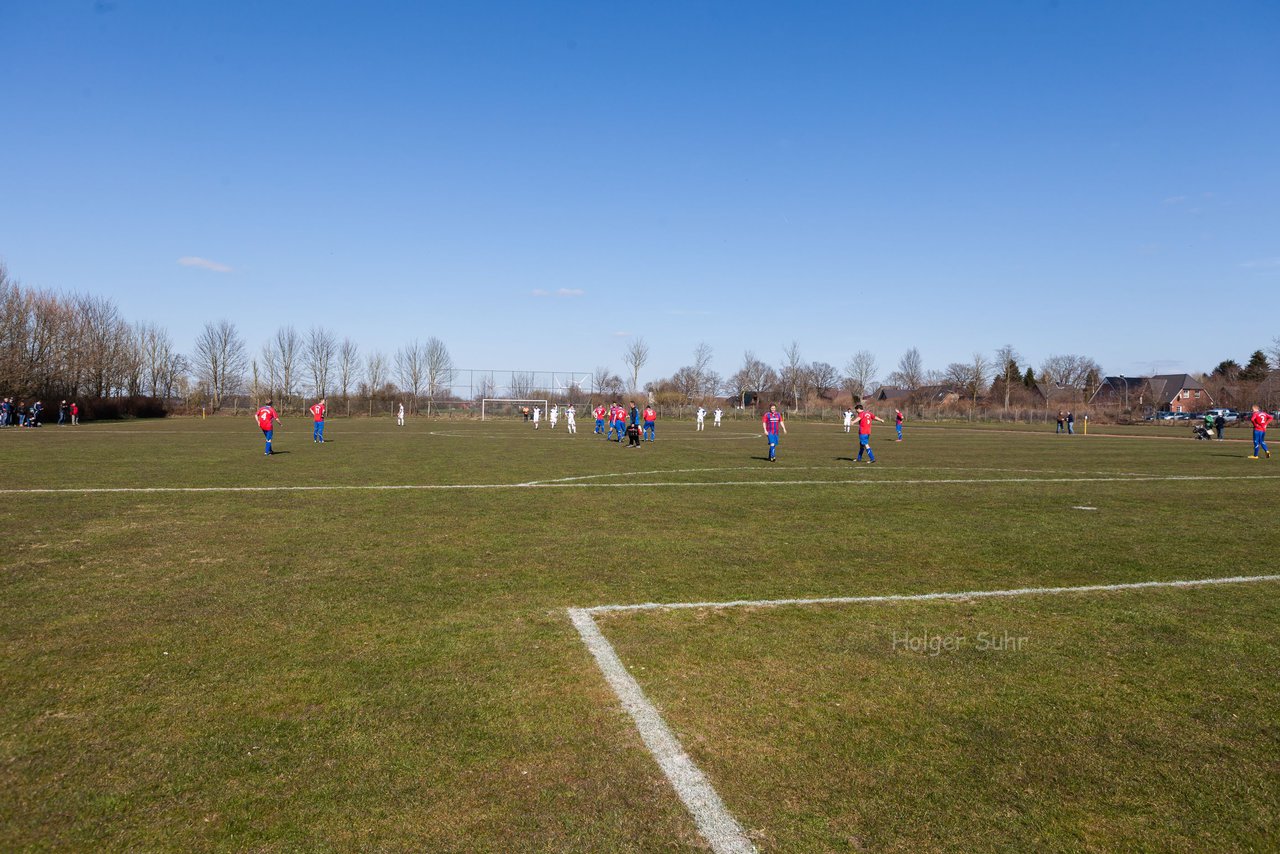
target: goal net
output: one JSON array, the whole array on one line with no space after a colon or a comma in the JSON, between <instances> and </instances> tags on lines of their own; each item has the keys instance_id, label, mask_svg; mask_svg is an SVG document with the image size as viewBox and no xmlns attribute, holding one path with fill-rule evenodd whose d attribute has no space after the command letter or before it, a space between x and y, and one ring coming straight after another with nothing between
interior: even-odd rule
<instances>
[{"instance_id":1,"label":"goal net","mask_svg":"<svg viewBox=\"0 0 1280 854\"><path fill-rule=\"evenodd\" d=\"M487 398L482 398L481 405L481 420L500 418L523 418L527 415L532 416L532 412L535 407L539 409L543 419L547 418L549 401L545 399Z\"/></svg>"}]
</instances>

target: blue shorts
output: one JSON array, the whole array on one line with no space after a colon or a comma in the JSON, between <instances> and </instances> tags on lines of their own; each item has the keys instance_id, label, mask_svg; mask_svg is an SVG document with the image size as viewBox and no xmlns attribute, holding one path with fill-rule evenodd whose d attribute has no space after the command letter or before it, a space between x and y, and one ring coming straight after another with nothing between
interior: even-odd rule
<instances>
[{"instance_id":1,"label":"blue shorts","mask_svg":"<svg viewBox=\"0 0 1280 854\"><path fill-rule=\"evenodd\" d=\"M778 443L779 439L779 434L767 434L768 443L771 447L775 447Z\"/></svg>"},{"instance_id":2,"label":"blue shorts","mask_svg":"<svg viewBox=\"0 0 1280 854\"><path fill-rule=\"evenodd\" d=\"M863 434L859 433L859 442L860 446L869 446L870 438L870 434Z\"/></svg>"}]
</instances>

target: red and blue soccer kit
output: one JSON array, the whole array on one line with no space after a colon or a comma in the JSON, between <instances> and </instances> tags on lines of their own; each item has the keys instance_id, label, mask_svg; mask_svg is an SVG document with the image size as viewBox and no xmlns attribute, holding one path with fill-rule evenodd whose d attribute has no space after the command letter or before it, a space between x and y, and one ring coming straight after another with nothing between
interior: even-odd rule
<instances>
[{"instance_id":1,"label":"red and blue soccer kit","mask_svg":"<svg viewBox=\"0 0 1280 854\"><path fill-rule=\"evenodd\" d=\"M278 416L273 408L269 405L265 405L258 409L255 416L259 427L263 431L265 439L265 454L269 455L272 454L272 443L274 423L278 420Z\"/></svg>"},{"instance_id":2,"label":"red and blue soccer kit","mask_svg":"<svg viewBox=\"0 0 1280 854\"><path fill-rule=\"evenodd\" d=\"M625 420L626 414L625 410L622 406L618 405L611 408L610 419L611 423L610 430L608 435L612 435L616 431L617 440L620 444L625 437Z\"/></svg>"},{"instance_id":3,"label":"red and blue soccer kit","mask_svg":"<svg viewBox=\"0 0 1280 854\"><path fill-rule=\"evenodd\" d=\"M776 458L776 453L782 421L782 414L778 412L770 412L764 413L762 420L769 447L769 460L773 462Z\"/></svg>"},{"instance_id":4,"label":"red and blue soccer kit","mask_svg":"<svg viewBox=\"0 0 1280 854\"><path fill-rule=\"evenodd\" d=\"M643 411L643 431L644 439L648 441L653 441L656 417L656 411L650 406Z\"/></svg>"},{"instance_id":5,"label":"red and blue soccer kit","mask_svg":"<svg viewBox=\"0 0 1280 854\"><path fill-rule=\"evenodd\" d=\"M870 440L871 426L876 416L871 411L863 410L857 413L859 440L859 448L857 461L861 461L865 449L870 462L874 462L875 458L870 446Z\"/></svg>"},{"instance_id":6,"label":"red and blue soccer kit","mask_svg":"<svg viewBox=\"0 0 1280 854\"><path fill-rule=\"evenodd\" d=\"M593 412L595 419L595 434L604 434L604 420L606 412L605 406L601 405L594 408Z\"/></svg>"},{"instance_id":7,"label":"red and blue soccer kit","mask_svg":"<svg viewBox=\"0 0 1280 854\"><path fill-rule=\"evenodd\" d=\"M324 424L326 409L325 405L321 403L317 403L310 408L314 420L313 435L313 441L323 443Z\"/></svg>"},{"instance_id":8,"label":"red and blue soccer kit","mask_svg":"<svg viewBox=\"0 0 1280 854\"><path fill-rule=\"evenodd\" d=\"M1269 458L1269 450L1265 442L1267 429L1274 418L1269 412L1259 411L1252 414L1250 419L1254 429L1253 435L1254 447L1253 458L1263 455Z\"/></svg>"},{"instance_id":9,"label":"red and blue soccer kit","mask_svg":"<svg viewBox=\"0 0 1280 854\"><path fill-rule=\"evenodd\" d=\"M895 423L897 436L897 440L901 441L903 437L903 428L904 414L899 410L895 410Z\"/></svg>"}]
</instances>

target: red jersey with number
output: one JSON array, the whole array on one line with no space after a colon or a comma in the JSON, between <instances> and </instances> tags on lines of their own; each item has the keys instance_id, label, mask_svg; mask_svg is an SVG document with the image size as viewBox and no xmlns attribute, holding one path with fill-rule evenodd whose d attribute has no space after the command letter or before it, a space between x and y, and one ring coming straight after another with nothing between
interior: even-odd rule
<instances>
[{"instance_id":1,"label":"red jersey with number","mask_svg":"<svg viewBox=\"0 0 1280 854\"><path fill-rule=\"evenodd\" d=\"M656 420L656 412L652 407L647 407L643 412L643 420L647 422L652 422Z\"/></svg>"},{"instance_id":2,"label":"red jersey with number","mask_svg":"<svg viewBox=\"0 0 1280 854\"><path fill-rule=\"evenodd\" d=\"M857 413L859 435L870 435L872 423L876 416L872 412L864 410L864 411Z\"/></svg>"},{"instance_id":3,"label":"red jersey with number","mask_svg":"<svg viewBox=\"0 0 1280 854\"><path fill-rule=\"evenodd\" d=\"M597 406L593 411L594 416L598 420L604 420L606 409L602 406Z\"/></svg>"},{"instance_id":4,"label":"red jersey with number","mask_svg":"<svg viewBox=\"0 0 1280 854\"><path fill-rule=\"evenodd\" d=\"M780 425L782 422L782 414L777 412L765 412L762 418L762 423L767 435L778 435Z\"/></svg>"},{"instance_id":5,"label":"red jersey with number","mask_svg":"<svg viewBox=\"0 0 1280 854\"><path fill-rule=\"evenodd\" d=\"M315 422L322 422L324 419L326 408L323 404L318 403L309 408L312 414Z\"/></svg>"},{"instance_id":6,"label":"red jersey with number","mask_svg":"<svg viewBox=\"0 0 1280 854\"><path fill-rule=\"evenodd\" d=\"M1270 413L1264 411L1260 411L1252 414L1251 420L1255 430L1261 431L1265 431L1274 418Z\"/></svg>"},{"instance_id":7,"label":"red jersey with number","mask_svg":"<svg viewBox=\"0 0 1280 854\"><path fill-rule=\"evenodd\" d=\"M263 406L256 412L256 418L260 428L263 430L268 430L272 429L273 424L277 417L276 413L272 407L268 406Z\"/></svg>"}]
</instances>

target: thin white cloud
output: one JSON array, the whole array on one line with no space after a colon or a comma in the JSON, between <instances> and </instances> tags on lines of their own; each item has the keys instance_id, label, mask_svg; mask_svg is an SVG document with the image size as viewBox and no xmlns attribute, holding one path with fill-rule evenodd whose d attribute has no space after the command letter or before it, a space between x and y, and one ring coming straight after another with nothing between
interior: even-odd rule
<instances>
[{"instance_id":1,"label":"thin white cloud","mask_svg":"<svg viewBox=\"0 0 1280 854\"><path fill-rule=\"evenodd\" d=\"M190 267L197 267L221 273L228 273L232 272L232 268L227 265L197 256L183 256L176 261L180 265Z\"/></svg>"},{"instance_id":2,"label":"thin white cloud","mask_svg":"<svg viewBox=\"0 0 1280 854\"><path fill-rule=\"evenodd\" d=\"M632 333L625 331L616 331L612 333L612 337L619 338L624 338L631 337Z\"/></svg>"},{"instance_id":3,"label":"thin white cloud","mask_svg":"<svg viewBox=\"0 0 1280 854\"><path fill-rule=\"evenodd\" d=\"M560 297L579 297L584 295L585 291L581 289L571 288L561 288L556 291L556 295Z\"/></svg>"},{"instance_id":4,"label":"thin white cloud","mask_svg":"<svg viewBox=\"0 0 1280 854\"><path fill-rule=\"evenodd\" d=\"M1187 197L1183 194L1178 196L1172 196L1164 199L1163 204L1167 206L1171 206L1180 204L1186 201Z\"/></svg>"},{"instance_id":5,"label":"thin white cloud","mask_svg":"<svg viewBox=\"0 0 1280 854\"><path fill-rule=\"evenodd\" d=\"M1280 268L1280 257L1272 257L1274 258L1258 259L1241 263L1240 266L1246 269L1275 269Z\"/></svg>"},{"instance_id":6,"label":"thin white cloud","mask_svg":"<svg viewBox=\"0 0 1280 854\"><path fill-rule=\"evenodd\" d=\"M531 293L532 296L537 297L545 297L549 296L549 292L543 289L534 289Z\"/></svg>"}]
</instances>

